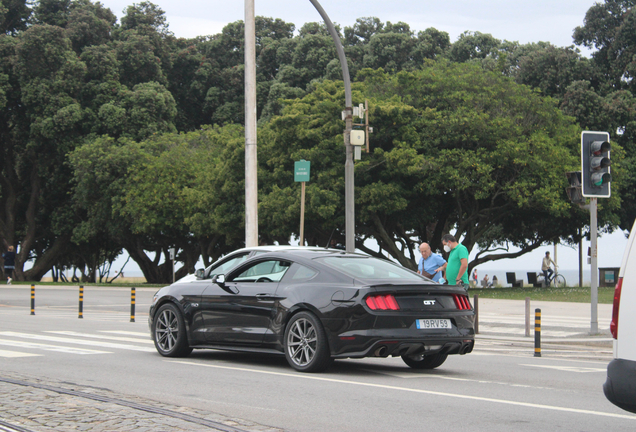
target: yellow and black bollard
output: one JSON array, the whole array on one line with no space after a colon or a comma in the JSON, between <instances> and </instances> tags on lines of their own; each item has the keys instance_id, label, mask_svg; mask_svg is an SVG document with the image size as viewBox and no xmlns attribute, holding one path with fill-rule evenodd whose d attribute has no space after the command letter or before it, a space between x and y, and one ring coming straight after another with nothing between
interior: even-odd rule
<instances>
[{"instance_id":1,"label":"yellow and black bollard","mask_svg":"<svg viewBox=\"0 0 636 432\"><path fill-rule=\"evenodd\" d=\"M35 315L35 285L32 284L31 287L31 311L30 315Z\"/></svg>"},{"instance_id":2,"label":"yellow and black bollard","mask_svg":"<svg viewBox=\"0 0 636 432\"><path fill-rule=\"evenodd\" d=\"M83 317L83 308L84 292L84 288L85 287L81 286L79 288L79 311L78 318L82 319Z\"/></svg>"},{"instance_id":3,"label":"yellow and black bollard","mask_svg":"<svg viewBox=\"0 0 636 432\"><path fill-rule=\"evenodd\" d=\"M534 357L541 357L541 309L537 308L535 311L535 348Z\"/></svg>"},{"instance_id":4,"label":"yellow and black bollard","mask_svg":"<svg viewBox=\"0 0 636 432\"><path fill-rule=\"evenodd\" d=\"M135 294L136 290L133 286L133 288L131 288L131 317L130 322L135 322Z\"/></svg>"}]
</instances>

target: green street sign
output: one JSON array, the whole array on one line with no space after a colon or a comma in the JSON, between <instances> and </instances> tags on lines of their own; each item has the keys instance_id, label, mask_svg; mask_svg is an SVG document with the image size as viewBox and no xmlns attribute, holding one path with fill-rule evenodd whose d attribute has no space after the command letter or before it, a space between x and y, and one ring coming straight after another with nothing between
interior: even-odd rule
<instances>
[{"instance_id":1,"label":"green street sign","mask_svg":"<svg viewBox=\"0 0 636 432\"><path fill-rule=\"evenodd\" d=\"M308 182L310 177L310 161L300 160L302 161L296 161L294 165L294 182Z\"/></svg>"}]
</instances>

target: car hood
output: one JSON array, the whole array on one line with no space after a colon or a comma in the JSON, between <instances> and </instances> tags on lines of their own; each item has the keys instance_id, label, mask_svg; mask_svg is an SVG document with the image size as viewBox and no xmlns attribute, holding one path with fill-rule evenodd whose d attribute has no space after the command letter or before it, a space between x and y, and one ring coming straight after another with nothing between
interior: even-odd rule
<instances>
[{"instance_id":1,"label":"car hood","mask_svg":"<svg viewBox=\"0 0 636 432\"><path fill-rule=\"evenodd\" d=\"M196 276L193 274L188 274L188 275L182 278L175 282L176 283L185 283L197 280Z\"/></svg>"}]
</instances>

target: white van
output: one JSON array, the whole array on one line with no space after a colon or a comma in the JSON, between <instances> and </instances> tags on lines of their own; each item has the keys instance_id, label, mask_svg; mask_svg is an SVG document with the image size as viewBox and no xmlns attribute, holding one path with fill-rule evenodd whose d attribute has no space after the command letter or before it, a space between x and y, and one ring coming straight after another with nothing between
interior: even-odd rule
<instances>
[{"instance_id":1,"label":"white van","mask_svg":"<svg viewBox=\"0 0 636 432\"><path fill-rule=\"evenodd\" d=\"M624 254L617 284L615 289L612 318L610 329L614 339L613 344L614 359L609 363L607 371L607 379L603 387L604 392L608 400L625 410L636 413L636 222L632 228Z\"/></svg>"}]
</instances>

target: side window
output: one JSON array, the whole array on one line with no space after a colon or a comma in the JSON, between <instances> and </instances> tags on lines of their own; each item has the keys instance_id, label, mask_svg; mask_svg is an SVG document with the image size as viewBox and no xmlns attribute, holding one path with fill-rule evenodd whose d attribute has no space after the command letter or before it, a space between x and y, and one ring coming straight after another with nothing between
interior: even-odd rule
<instances>
[{"instance_id":1,"label":"side window","mask_svg":"<svg viewBox=\"0 0 636 432\"><path fill-rule=\"evenodd\" d=\"M243 270L240 274L232 278L231 280L237 282L276 282L280 281L291 265L289 262L278 260L269 260L256 263Z\"/></svg>"},{"instance_id":2,"label":"side window","mask_svg":"<svg viewBox=\"0 0 636 432\"><path fill-rule=\"evenodd\" d=\"M212 277L219 274L224 274L226 273L247 259L249 254L242 254L244 255L236 256L221 263L218 266L211 268L210 272L208 277Z\"/></svg>"},{"instance_id":3,"label":"side window","mask_svg":"<svg viewBox=\"0 0 636 432\"><path fill-rule=\"evenodd\" d=\"M305 266L301 265L297 263L293 263L291 267L288 275L285 280L288 282L297 282L310 279L319 273L317 271Z\"/></svg>"}]
</instances>

